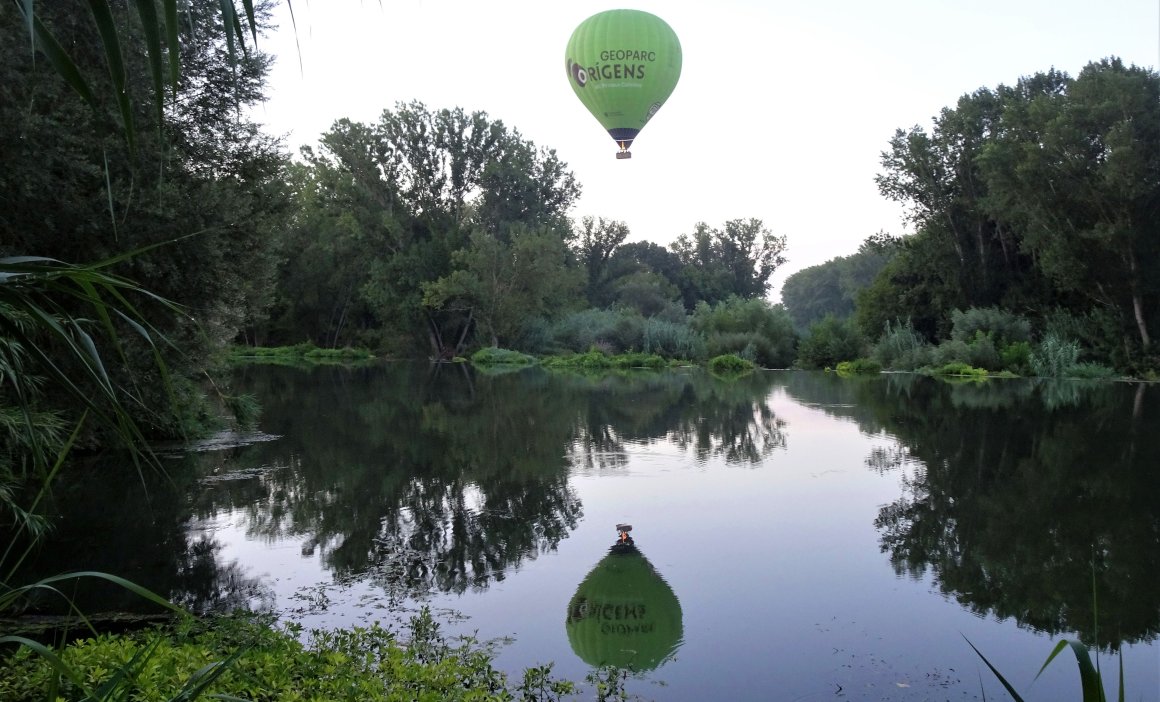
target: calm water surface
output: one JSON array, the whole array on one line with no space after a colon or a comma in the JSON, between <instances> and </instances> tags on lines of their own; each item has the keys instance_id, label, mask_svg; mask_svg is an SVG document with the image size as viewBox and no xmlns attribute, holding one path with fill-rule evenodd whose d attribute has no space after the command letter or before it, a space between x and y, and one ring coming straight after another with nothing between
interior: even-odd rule
<instances>
[{"instance_id":1,"label":"calm water surface","mask_svg":"<svg viewBox=\"0 0 1160 702\"><path fill-rule=\"evenodd\" d=\"M170 479L92 479L59 495L62 527L37 566L48 572L91 567L127 575L201 611L247 603L312 627L390 622L426 603L443 619L445 631L508 639L497 660L507 670L554 661L556 674L582 681L600 663L624 667L628 693L659 700L836 699L957 700L1005 697L966 642L965 635L1032 699L1079 699L1075 662L1062 657L1031 685L1054 641L1064 637L1121 645L1129 699L1160 700L1160 431L1160 386L999 381L961 385L908 375L847 379L819 373L763 372L729 383L698 370L591 377L531 371L491 375L461 367L394 364L361 369L240 368L236 384L262 401L264 440L167 459ZM635 548L611 552L620 522L632 523ZM1116 661L1105 648L1100 663L1112 672ZM1093 563L1098 597L1098 624L1092 597Z\"/></svg>"}]
</instances>

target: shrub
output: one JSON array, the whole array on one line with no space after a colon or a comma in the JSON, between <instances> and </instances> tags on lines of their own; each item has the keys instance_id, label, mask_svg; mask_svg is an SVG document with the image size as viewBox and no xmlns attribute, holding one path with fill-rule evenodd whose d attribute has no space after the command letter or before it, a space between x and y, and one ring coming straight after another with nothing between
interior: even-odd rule
<instances>
[{"instance_id":1,"label":"shrub","mask_svg":"<svg viewBox=\"0 0 1160 702\"><path fill-rule=\"evenodd\" d=\"M471 357L472 363L484 366L493 365L530 365L536 362L532 356L516 351L494 347L486 347L475 352Z\"/></svg>"},{"instance_id":2,"label":"shrub","mask_svg":"<svg viewBox=\"0 0 1160 702\"><path fill-rule=\"evenodd\" d=\"M644 329L645 319L633 310L608 310L590 309L568 315L556 323L550 328L551 347L558 351L571 351L578 352L590 348L595 344L609 344L614 352L643 348Z\"/></svg>"},{"instance_id":3,"label":"shrub","mask_svg":"<svg viewBox=\"0 0 1160 702\"><path fill-rule=\"evenodd\" d=\"M551 369L568 369L599 370L608 369L613 367L612 357L600 349L594 348L585 353L554 356L543 359L542 363L543 367Z\"/></svg>"},{"instance_id":4,"label":"shrub","mask_svg":"<svg viewBox=\"0 0 1160 702\"><path fill-rule=\"evenodd\" d=\"M964 312L956 309L952 313L952 339L970 343L977 338L980 333L991 338L996 345L1003 346L1010 343L1030 340L1031 326L1029 321L1021 316L997 307L970 308Z\"/></svg>"},{"instance_id":5,"label":"shrub","mask_svg":"<svg viewBox=\"0 0 1160 702\"><path fill-rule=\"evenodd\" d=\"M687 323L670 321L655 317L647 320L644 325L641 347L644 352L670 357L702 357L705 352L705 342Z\"/></svg>"},{"instance_id":6,"label":"shrub","mask_svg":"<svg viewBox=\"0 0 1160 702\"><path fill-rule=\"evenodd\" d=\"M960 363L966 365L970 365L971 350L969 345L965 341L952 339L945 341L934 348L931 360L932 366L939 367L954 363Z\"/></svg>"},{"instance_id":7,"label":"shrub","mask_svg":"<svg viewBox=\"0 0 1160 702\"><path fill-rule=\"evenodd\" d=\"M1030 371L1031 344L1026 341L1020 341L1009 344L1000 351L1000 357L1003 369L1007 370L1020 375L1027 375Z\"/></svg>"},{"instance_id":8,"label":"shrub","mask_svg":"<svg viewBox=\"0 0 1160 702\"><path fill-rule=\"evenodd\" d=\"M517 686L493 665L493 653L487 646L469 639L457 643L447 639L426 608L411 620L403 641L377 623L365 628L312 631L307 644L299 640L296 629L275 629L262 622L217 619L210 628L200 624L183 624L175 631L152 630L134 634L101 636L80 640L54 652L55 660L32 654L28 646L6 656L0 686L1 699L192 699L196 697L237 699L388 700L413 699L487 702L516 699ZM573 691L570 683L549 678L550 668L532 669L538 686L563 693ZM78 681L96 694L87 696ZM62 676L61 669L67 669L74 675ZM206 665L225 660L222 666Z\"/></svg>"},{"instance_id":9,"label":"shrub","mask_svg":"<svg viewBox=\"0 0 1160 702\"><path fill-rule=\"evenodd\" d=\"M875 360L868 358L860 358L853 361L845 361L838 363L836 370L838 374L842 375L865 374L876 374L881 372L882 368L881 364Z\"/></svg>"},{"instance_id":10,"label":"shrub","mask_svg":"<svg viewBox=\"0 0 1160 702\"><path fill-rule=\"evenodd\" d=\"M852 320L841 321L829 314L821 321L811 325L808 336L799 345L798 362L802 367L809 368L831 367L844 360L850 360L861 356L863 341L860 333Z\"/></svg>"},{"instance_id":11,"label":"shrub","mask_svg":"<svg viewBox=\"0 0 1160 702\"><path fill-rule=\"evenodd\" d=\"M882 335L874 346L871 356L884 367L900 370L913 370L929 363L931 347L915 329L909 320L904 324L898 320L893 324L887 321Z\"/></svg>"},{"instance_id":12,"label":"shrub","mask_svg":"<svg viewBox=\"0 0 1160 702\"><path fill-rule=\"evenodd\" d=\"M703 336L707 355L714 356L728 354L749 355L757 364L768 367L787 367L792 364L796 339L791 318L782 305L772 306L760 299L745 299L733 296L712 306L702 302L698 304L690 320L690 327Z\"/></svg>"},{"instance_id":13,"label":"shrub","mask_svg":"<svg viewBox=\"0 0 1160 702\"><path fill-rule=\"evenodd\" d=\"M1115 369L1095 363L1086 362L1074 364L1067 372L1068 377L1082 379L1104 379L1116 376Z\"/></svg>"},{"instance_id":14,"label":"shrub","mask_svg":"<svg viewBox=\"0 0 1160 702\"><path fill-rule=\"evenodd\" d=\"M1040 343L1030 357L1029 362L1032 371L1035 375L1045 377L1064 377L1072 367L1076 365L1079 353L1079 347L1077 343L1060 337L1053 333L1049 333Z\"/></svg>"},{"instance_id":15,"label":"shrub","mask_svg":"<svg viewBox=\"0 0 1160 702\"><path fill-rule=\"evenodd\" d=\"M743 373L751 371L755 368L755 364L740 357L734 354L727 354L712 357L707 364L710 371L716 374L723 375L731 375Z\"/></svg>"},{"instance_id":16,"label":"shrub","mask_svg":"<svg viewBox=\"0 0 1160 702\"><path fill-rule=\"evenodd\" d=\"M992 370L999 370L1002 366L1002 362L992 337L981 331L975 331L975 337L968 343L968 353L967 362L974 367Z\"/></svg>"},{"instance_id":17,"label":"shrub","mask_svg":"<svg viewBox=\"0 0 1160 702\"><path fill-rule=\"evenodd\" d=\"M986 369L972 367L968 364L960 362L953 362L934 369L933 374L947 376L961 376L977 378L986 378L988 374Z\"/></svg>"},{"instance_id":18,"label":"shrub","mask_svg":"<svg viewBox=\"0 0 1160 702\"><path fill-rule=\"evenodd\" d=\"M621 369L648 368L646 369L664 369L667 365L665 359L658 355L645 353L628 353L612 357L610 360L613 367Z\"/></svg>"}]
</instances>

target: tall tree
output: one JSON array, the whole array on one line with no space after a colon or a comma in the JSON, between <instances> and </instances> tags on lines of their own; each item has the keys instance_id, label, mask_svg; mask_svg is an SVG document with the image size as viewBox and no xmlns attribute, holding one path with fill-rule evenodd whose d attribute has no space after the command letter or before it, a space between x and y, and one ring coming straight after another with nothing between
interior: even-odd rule
<instances>
[{"instance_id":1,"label":"tall tree","mask_svg":"<svg viewBox=\"0 0 1160 702\"><path fill-rule=\"evenodd\" d=\"M607 289L609 282L609 264L613 255L629 236L630 232L626 224L621 221L584 216L573 235L572 247L580 265L586 271L587 283L586 292L589 304L599 307L607 305Z\"/></svg>"},{"instance_id":2,"label":"tall tree","mask_svg":"<svg viewBox=\"0 0 1160 702\"><path fill-rule=\"evenodd\" d=\"M458 310L468 313L471 319L477 320L485 341L493 346L511 343L525 321L531 318L549 316L571 305L578 298L582 272L567 265L565 245L556 232L546 228L532 229L523 225L513 225L503 238L480 229L472 233L469 246L454 254L455 270L438 280L424 284L424 305L434 310ZM441 338L440 347L462 351L462 343Z\"/></svg>"},{"instance_id":3,"label":"tall tree","mask_svg":"<svg viewBox=\"0 0 1160 702\"><path fill-rule=\"evenodd\" d=\"M760 219L728 220L722 229L711 228L703 222L696 225L693 234L681 234L670 247L684 266L682 291L688 309L692 309L697 301L713 304L734 295L743 298L763 297L768 291L771 278L776 268L785 263L786 237L774 235L765 228Z\"/></svg>"},{"instance_id":4,"label":"tall tree","mask_svg":"<svg viewBox=\"0 0 1160 702\"><path fill-rule=\"evenodd\" d=\"M416 101L385 110L375 125L339 120L322 138L319 152L305 151L308 167L320 190L312 197L318 206L311 219L299 221L290 237L334 237L330 250L347 252L349 257L332 261L342 268L338 292L360 316L356 331L380 330L379 344L402 338L410 341L395 350L411 352L424 346L440 357L453 348L474 322L474 305L461 304L461 295L432 295L424 303L425 287L452 275L457 268L467 267L475 251L489 241L504 251L515 251L514 233L525 229L550 233L562 245L570 235L567 213L579 192L573 176L552 150L539 148L484 112L467 113L462 109L431 110ZM320 277L311 272L328 259L296 258L285 263L278 294L285 304L281 319L301 319L295 311L299 294L295 284ZM344 316L326 313L328 329L302 330L311 336L346 340L352 338L333 328Z\"/></svg>"},{"instance_id":5,"label":"tall tree","mask_svg":"<svg viewBox=\"0 0 1160 702\"><path fill-rule=\"evenodd\" d=\"M1036 89L1043 77L1037 76L1020 82L1004 114L1004 133L988 145L982 160L986 181L996 194L989 202L995 215L1020 224L1023 231L1022 245L1058 290L1082 295L1094 305L1116 311L1135 330L1137 342L1147 350L1152 344L1152 331L1158 320L1160 256L1160 75L1148 69L1125 65L1118 59L1107 59L1086 66L1078 77L1053 90Z\"/></svg>"},{"instance_id":6,"label":"tall tree","mask_svg":"<svg viewBox=\"0 0 1160 702\"><path fill-rule=\"evenodd\" d=\"M257 53L232 57L224 37L215 27L217 12L202 3L181 7L177 51L184 66L171 99L164 103L164 129L138 131L131 146L107 126L124 119L115 84L88 105L74 98L73 87L42 61L30 61L27 25L14 20L13 4L0 5L0 75L4 76L0 117L7 126L0 134L0 254L37 254L67 261L96 261L135 249L181 239L121 264L116 272L187 307L189 315L173 315L167 310L141 310L158 313L157 326L183 351L170 354L170 366L181 375L199 376L212 355L262 312L275 266L270 233L285 215L282 194L284 158L278 140L261 134L259 126L246 117L246 108L261 100L269 59ZM100 36L88 23L89 6L79 2L37 3L39 20L69 49L79 71L99 77L107 55ZM124 80L124 89L143 96L156 91L142 33L126 30L137 18L118 9L113 20L123 37L122 71L116 79L93 79L94 86ZM152 392L145 403L163 406L165 398L150 363L134 364L135 373ZM149 124L148 102L137 102L131 116ZM152 353L130 347L130 361Z\"/></svg>"}]
</instances>

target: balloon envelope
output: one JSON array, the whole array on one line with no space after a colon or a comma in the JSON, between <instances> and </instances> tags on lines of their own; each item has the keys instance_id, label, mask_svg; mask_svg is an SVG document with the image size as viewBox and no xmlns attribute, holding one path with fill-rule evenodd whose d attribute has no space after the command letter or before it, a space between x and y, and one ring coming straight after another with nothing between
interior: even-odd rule
<instances>
[{"instance_id":1,"label":"balloon envelope","mask_svg":"<svg viewBox=\"0 0 1160 702\"><path fill-rule=\"evenodd\" d=\"M671 656L681 644L683 631L681 607L674 592L649 562L635 547L617 545L585 577L569 603L566 624L568 639L575 653L588 664L599 667L610 666L636 671L653 670Z\"/></svg>"},{"instance_id":2,"label":"balloon envelope","mask_svg":"<svg viewBox=\"0 0 1160 702\"><path fill-rule=\"evenodd\" d=\"M588 18L577 27L567 45L566 60L568 79L576 95L624 150L670 96L679 79L682 63L681 46L675 33L662 19L643 11L620 9L602 12Z\"/></svg>"}]
</instances>

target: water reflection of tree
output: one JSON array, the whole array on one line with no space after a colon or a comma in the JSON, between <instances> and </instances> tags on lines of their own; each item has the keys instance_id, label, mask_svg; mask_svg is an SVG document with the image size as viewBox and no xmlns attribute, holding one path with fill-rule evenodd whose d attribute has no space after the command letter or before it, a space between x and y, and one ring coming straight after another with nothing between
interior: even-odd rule
<instances>
[{"instance_id":1,"label":"water reflection of tree","mask_svg":"<svg viewBox=\"0 0 1160 702\"><path fill-rule=\"evenodd\" d=\"M251 367L240 370L239 387L258 396L265 409L261 428L280 440L167 460L167 473L142 486L134 470L121 471L122 482L106 477L89 485L78 481L58 497L66 515L51 558L39 558L44 574L83 567L123 574L200 611L246 603L268 606L272 594L235 563L223 562L221 541L210 530L224 518L243 527L249 537L266 541L299 540L303 554L315 557L340 580L372 580L397 593L435 590L457 592L486 587L526 561L557 547L582 518L582 505L569 484L570 470L586 464L595 470L625 465L630 444L675 441L700 457L755 464L786 442L782 424L767 403L774 380L766 373L730 385L695 371L588 376L531 372L485 375L453 367L402 364L364 369ZM88 534L102 534L100 547Z\"/></svg>"},{"instance_id":2,"label":"water reflection of tree","mask_svg":"<svg viewBox=\"0 0 1160 702\"><path fill-rule=\"evenodd\" d=\"M873 468L887 467L900 456L914 467L903 477L903 496L881 509L875 525L881 530L881 544L899 574L933 573L942 591L978 613L990 613L1051 634L1075 633L1094 644L1093 563L1098 596L1099 644L1152 640L1160 629L1160 507L1154 498L1160 485L1160 447L1151 431L1160 417L1160 392L1113 384L1040 383L1016 381L953 386L921 378L909 385L905 403L887 383L871 383L854 390L859 413L872 412L868 426L881 427L899 440L894 456L873 454L867 461Z\"/></svg>"},{"instance_id":3,"label":"water reflection of tree","mask_svg":"<svg viewBox=\"0 0 1160 702\"><path fill-rule=\"evenodd\" d=\"M571 435L570 397L560 392L539 392L534 381L515 375L465 377L459 373L433 373L416 383L415 365L361 370L319 369L310 377L265 369L251 372L253 389L271 410L263 426L287 438L268 449L287 456L287 470L272 471L261 479L258 493L230 498L245 510L250 534L271 539L304 537L306 551L318 550L323 563L341 578L364 575L385 579L393 587L455 591L484 587L524 560L553 549L576 525L583 508L568 484L563 448Z\"/></svg>"},{"instance_id":4,"label":"water reflection of tree","mask_svg":"<svg viewBox=\"0 0 1160 702\"><path fill-rule=\"evenodd\" d=\"M720 456L730 463L760 464L775 450L786 447L785 423L775 415L768 401L777 377L770 373L758 373L730 382L718 380L701 371L685 373L648 373L590 378L572 377L570 382L581 387L586 398L585 411L577 425L577 434L571 452L575 462L582 467L605 469L621 466L627 461L626 445L630 443L671 442L691 453L700 461Z\"/></svg>"},{"instance_id":5,"label":"water reflection of tree","mask_svg":"<svg viewBox=\"0 0 1160 702\"><path fill-rule=\"evenodd\" d=\"M60 484L52 494L53 528L42 549L36 552L17 581L29 582L66 572L101 571L124 577L165 597L194 613L227 612L240 608L261 610L273 607L273 591L258 578L252 576L235 560L222 560L222 544L205 531L190 526L192 517L185 495L192 477L179 471L137 473L130 462L109 458L88 468L77 466L72 480ZM86 579L82 584L62 588L81 611L91 614L103 612L136 612L151 608L142 598L124 588L95 579ZM63 613L65 603L58 597L46 596L31 604L34 610Z\"/></svg>"},{"instance_id":6,"label":"water reflection of tree","mask_svg":"<svg viewBox=\"0 0 1160 702\"><path fill-rule=\"evenodd\" d=\"M278 442L249 449L248 466L281 466L252 479L224 482L230 489L208 492L201 507L206 514L229 507L245 511L248 533L266 539L302 538L304 551L317 554L339 578L370 577L394 588L460 592L485 587L524 561L556 547L581 518L582 506L567 482L570 468L581 464L600 469L623 464L626 443L677 438L701 454L723 455L729 460L755 462L785 442L781 424L766 403L772 380L726 385L698 373L635 373L594 376L551 374L536 370L519 374L431 373L417 365L358 370L318 369L310 373L280 369L250 369L242 380L268 407L262 429L285 437Z\"/></svg>"}]
</instances>

